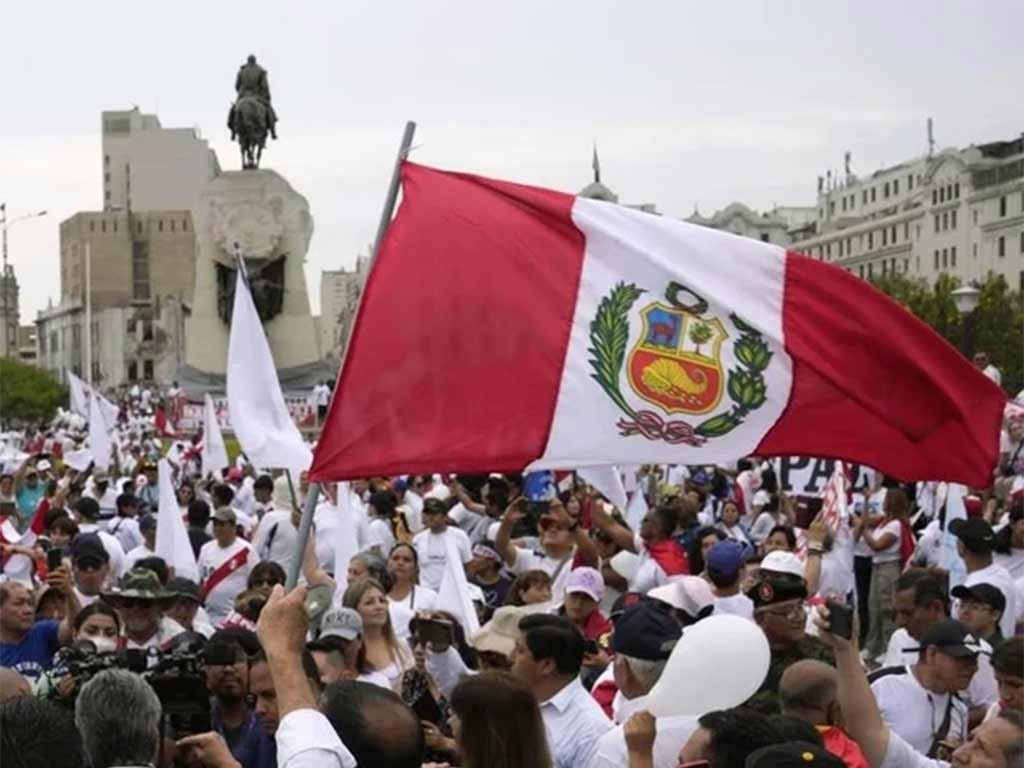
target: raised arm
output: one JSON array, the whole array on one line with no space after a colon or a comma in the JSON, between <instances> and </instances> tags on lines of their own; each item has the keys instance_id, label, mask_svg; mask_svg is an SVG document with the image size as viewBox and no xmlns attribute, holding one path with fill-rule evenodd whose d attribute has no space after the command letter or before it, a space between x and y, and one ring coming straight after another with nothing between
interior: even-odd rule
<instances>
[{"instance_id":1,"label":"raised arm","mask_svg":"<svg viewBox=\"0 0 1024 768\"><path fill-rule=\"evenodd\" d=\"M634 532L618 523L603 509L603 505L599 502L594 502L591 511L591 521L593 525L609 536L616 545L631 552L636 552Z\"/></svg>"},{"instance_id":2,"label":"raised arm","mask_svg":"<svg viewBox=\"0 0 1024 768\"><path fill-rule=\"evenodd\" d=\"M516 559L516 551L511 542L511 534L515 525L523 516L522 506L525 502L525 498L519 497L511 502L504 512L495 540L495 548L502 557L508 567L514 566Z\"/></svg>"}]
</instances>

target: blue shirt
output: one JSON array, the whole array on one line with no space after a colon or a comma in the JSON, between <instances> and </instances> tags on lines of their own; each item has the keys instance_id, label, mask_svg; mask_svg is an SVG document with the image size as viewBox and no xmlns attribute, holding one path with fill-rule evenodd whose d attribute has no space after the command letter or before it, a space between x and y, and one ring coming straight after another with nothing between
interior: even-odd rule
<instances>
[{"instance_id":1,"label":"blue shirt","mask_svg":"<svg viewBox=\"0 0 1024 768\"><path fill-rule=\"evenodd\" d=\"M35 623L25 638L18 644L0 643L0 666L9 667L31 680L35 680L46 670L50 668L53 656L59 650L58 631L60 622L53 620L42 620Z\"/></svg>"},{"instance_id":2,"label":"blue shirt","mask_svg":"<svg viewBox=\"0 0 1024 768\"><path fill-rule=\"evenodd\" d=\"M229 741L229 748L232 755L244 768L276 768L277 764L276 745L275 739L266 732L253 711L250 711L248 718L242 726L232 745ZM212 715L213 730L224 736L227 741L223 722L217 707L215 706Z\"/></svg>"},{"instance_id":3,"label":"blue shirt","mask_svg":"<svg viewBox=\"0 0 1024 768\"><path fill-rule=\"evenodd\" d=\"M34 488L24 485L17 490L16 495L16 501L20 514L27 520L31 520L35 513L37 506L44 496L46 488L44 484L40 482Z\"/></svg>"}]
</instances>

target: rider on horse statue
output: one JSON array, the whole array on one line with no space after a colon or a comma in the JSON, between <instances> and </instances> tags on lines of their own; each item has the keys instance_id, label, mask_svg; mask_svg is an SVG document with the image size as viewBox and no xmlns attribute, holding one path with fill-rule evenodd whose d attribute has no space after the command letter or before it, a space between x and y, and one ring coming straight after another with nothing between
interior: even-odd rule
<instances>
[{"instance_id":1,"label":"rider on horse statue","mask_svg":"<svg viewBox=\"0 0 1024 768\"><path fill-rule=\"evenodd\" d=\"M277 117L271 102L271 98L266 70L258 64L254 55L249 55L246 63L241 66L236 77L235 87L237 99L230 109L228 119L228 126L232 132L231 139L235 140L235 123L234 118L237 105L242 98L249 96L257 98L265 106L268 115L269 131L272 138L277 139L276 130Z\"/></svg>"}]
</instances>

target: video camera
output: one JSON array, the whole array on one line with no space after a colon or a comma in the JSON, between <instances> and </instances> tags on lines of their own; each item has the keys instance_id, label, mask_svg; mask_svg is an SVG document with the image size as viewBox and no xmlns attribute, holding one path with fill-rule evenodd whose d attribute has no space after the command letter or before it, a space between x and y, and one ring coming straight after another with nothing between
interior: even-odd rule
<instances>
[{"instance_id":1,"label":"video camera","mask_svg":"<svg viewBox=\"0 0 1024 768\"><path fill-rule=\"evenodd\" d=\"M231 646L212 645L204 647L198 642L189 642L185 640L164 653L156 649L126 649L110 653L97 653L92 642L84 641L58 651L52 671L55 677L70 677L76 680L75 691L96 674L109 669L124 669L139 675L152 687L161 704L163 721L170 725L175 740L191 734L203 733L212 730L210 698L206 685L204 668L208 665L231 665L237 660ZM55 686L50 693L51 698L59 697ZM73 693L70 699L62 699L66 703L73 705L74 697Z\"/></svg>"}]
</instances>

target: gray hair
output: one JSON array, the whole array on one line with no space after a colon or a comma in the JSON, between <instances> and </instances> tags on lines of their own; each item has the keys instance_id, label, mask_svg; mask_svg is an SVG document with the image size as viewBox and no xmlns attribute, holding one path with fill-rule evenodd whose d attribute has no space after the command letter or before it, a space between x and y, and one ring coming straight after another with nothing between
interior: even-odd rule
<instances>
[{"instance_id":1,"label":"gray hair","mask_svg":"<svg viewBox=\"0 0 1024 768\"><path fill-rule=\"evenodd\" d=\"M157 751L160 736L161 704L153 689L139 676L125 670L114 669L104 671L96 675L83 686L75 704L75 723L82 737L85 750L94 768L104 768L123 765L146 765L152 762Z\"/></svg>"},{"instance_id":2,"label":"gray hair","mask_svg":"<svg viewBox=\"0 0 1024 768\"><path fill-rule=\"evenodd\" d=\"M667 659L654 661L636 658L619 653L619 655L627 664L632 674L637 680L647 691L651 690L662 674L667 664Z\"/></svg>"}]
</instances>

